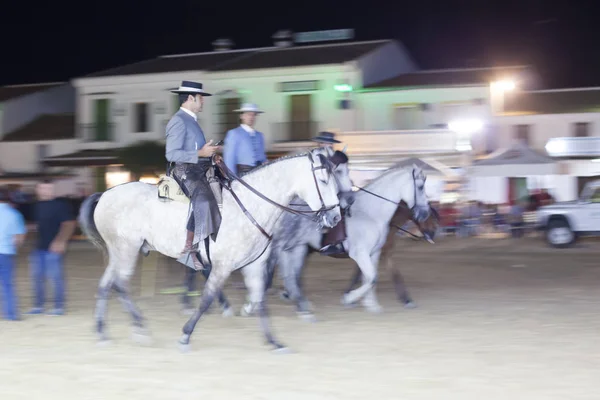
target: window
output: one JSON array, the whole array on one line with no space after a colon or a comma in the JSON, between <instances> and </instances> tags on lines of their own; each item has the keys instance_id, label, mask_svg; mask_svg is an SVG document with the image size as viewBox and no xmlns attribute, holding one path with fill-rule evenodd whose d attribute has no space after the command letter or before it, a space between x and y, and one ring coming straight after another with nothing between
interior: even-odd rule
<instances>
[{"instance_id":1,"label":"window","mask_svg":"<svg viewBox=\"0 0 600 400\"><path fill-rule=\"evenodd\" d=\"M574 136L577 137L588 137L589 135L589 125L591 125L587 122L579 122L574 124Z\"/></svg>"},{"instance_id":2,"label":"window","mask_svg":"<svg viewBox=\"0 0 600 400\"><path fill-rule=\"evenodd\" d=\"M134 124L134 132L150 132L149 120L150 122L149 113L149 103L135 103L134 116L135 119Z\"/></svg>"},{"instance_id":3,"label":"window","mask_svg":"<svg viewBox=\"0 0 600 400\"><path fill-rule=\"evenodd\" d=\"M38 160L38 169L43 171L44 167L43 161L48 155L48 145L46 144L41 144L37 146Z\"/></svg>"},{"instance_id":4,"label":"window","mask_svg":"<svg viewBox=\"0 0 600 400\"><path fill-rule=\"evenodd\" d=\"M237 128L240 124L240 117L239 113L235 112L234 110L241 108L241 103L243 99L236 97L234 98L226 98L222 99L221 106L221 133L225 134L229 130Z\"/></svg>"},{"instance_id":5,"label":"window","mask_svg":"<svg viewBox=\"0 0 600 400\"><path fill-rule=\"evenodd\" d=\"M524 144L529 145L530 140L529 136L530 132L530 125L521 124L515 126L515 139L520 142Z\"/></svg>"},{"instance_id":6,"label":"window","mask_svg":"<svg viewBox=\"0 0 600 400\"><path fill-rule=\"evenodd\" d=\"M394 128L400 130L411 130L420 129L422 126L422 112L420 107L414 106L397 106L394 110Z\"/></svg>"},{"instance_id":7,"label":"window","mask_svg":"<svg viewBox=\"0 0 600 400\"><path fill-rule=\"evenodd\" d=\"M111 140L111 128L109 120L110 99L95 99L94 102L95 116L94 123L92 126L93 131L90 135L86 136L88 140L95 141L107 141Z\"/></svg>"}]
</instances>

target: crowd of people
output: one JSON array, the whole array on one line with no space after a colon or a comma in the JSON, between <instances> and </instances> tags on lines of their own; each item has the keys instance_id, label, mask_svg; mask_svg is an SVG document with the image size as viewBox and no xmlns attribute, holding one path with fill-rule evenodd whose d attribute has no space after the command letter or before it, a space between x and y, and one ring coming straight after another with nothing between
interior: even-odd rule
<instances>
[{"instance_id":1,"label":"crowd of people","mask_svg":"<svg viewBox=\"0 0 600 400\"><path fill-rule=\"evenodd\" d=\"M0 280L2 287L3 310L4 318L8 320L17 321L21 319L15 288L17 253L23 246L27 232L26 220L34 224L36 233L36 241L29 258L33 304L26 314L33 315L44 314L58 316L65 314L65 284L63 258L69 241L73 235L76 227L75 215L71 202L64 198L56 198L55 193L55 184L48 180L37 183L35 200L17 196L10 187L0 187ZM54 304L47 309L46 290L47 279L53 282ZM28 220L20 210L24 204L28 205Z\"/></svg>"}]
</instances>

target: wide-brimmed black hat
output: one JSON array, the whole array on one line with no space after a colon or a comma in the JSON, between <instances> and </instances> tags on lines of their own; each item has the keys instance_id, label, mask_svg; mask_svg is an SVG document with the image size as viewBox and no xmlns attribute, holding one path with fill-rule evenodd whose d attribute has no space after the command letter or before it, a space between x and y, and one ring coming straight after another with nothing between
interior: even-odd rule
<instances>
[{"instance_id":1,"label":"wide-brimmed black hat","mask_svg":"<svg viewBox=\"0 0 600 400\"><path fill-rule=\"evenodd\" d=\"M177 89L171 90L172 93L183 94L189 94L193 95L198 94L204 96L213 96L210 93L204 92L202 83L200 83L189 81L182 81L181 86Z\"/></svg>"},{"instance_id":2,"label":"wide-brimmed black hat","mask_svg":"<svg viewBox=\"0 0 600 400\"><path fill-rule=\"evenodd\" d=\"M324 131L325 132L320 132L315 138L311 139L313 141L323 143L341 143L341 142L335 139L334 140L335 134L330 132Z\"/></svg>"}]
</instances>

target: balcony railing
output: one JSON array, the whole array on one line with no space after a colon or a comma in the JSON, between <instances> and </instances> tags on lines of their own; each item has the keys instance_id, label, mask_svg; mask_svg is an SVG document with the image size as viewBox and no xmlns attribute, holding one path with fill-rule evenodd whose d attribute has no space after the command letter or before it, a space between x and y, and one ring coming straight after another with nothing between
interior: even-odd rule
<instances>
[{"instance_id":1,"label":"balcony railing","mask_svg":"<svg viewBox=\"0 0 600 400\"><path fill-rule=\"evenodd\" d=\"M115 124L111 123L106 124L84 124L80 125L79 130L79 137L83 139L83 141L88 142L110 142L116 140L115 129Z\"/></svg>"},{"instance_id":2,"label":"balcony railing","mask_svg":"<svg viewBox=\"0 0 600 400\"><path fill-rule=\"evenodd\" d=\"M348 146L348 153L356 155L364 154L393 155L417 155L451 153L456 153L457 138L455 133L446 129L429 129L425 130L374 131L346 132L339 132L335 137L342 142L342 146Z\"/></svg>"},{"instance_id":3,"label":"balcony railing","mask_svg":"<svg viewBox=\"0 0 600 400\"><path fill-rule=\"evenodd\" d=\"M276 142L283 141L306 141L316 136L319 131L320 123L315 121L294 121L288 122L271 123L271 136Z\"/></svg>"}]
</instances>

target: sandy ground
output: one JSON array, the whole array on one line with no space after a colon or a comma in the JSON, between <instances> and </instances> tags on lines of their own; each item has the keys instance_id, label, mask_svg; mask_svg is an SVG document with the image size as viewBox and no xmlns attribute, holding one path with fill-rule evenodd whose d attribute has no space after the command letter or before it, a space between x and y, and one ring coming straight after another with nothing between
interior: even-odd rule
<instances>
[{"instance_id":1,"label":"sandy ground","mask_svg":"<svg viewBox=\"0 0 600 400\"><path fill-rule=\"evenodd\" d=\"M382 273L378 293L385 312L380 315L369 314L360 309L343 309L339 298L352 273L349 262L311 256L304 285L316 309L319 322L310 324L296 318L293 308L273 295L269 297L275 334L296 352L288 355L272 355L263 344L256 318L223 318L214 310L198 324L189 353L180 353L175 344L187 317L179 314L178 298L164 295L140 298L140 274L133 281L134 296L149 322L155 343L144 347L131 342L130 320L114 297L110 302L108 328L113 340L111 347L97 347L93 327L94 294L103 269L100 254L84 243L73 244L68 255L68 315L62 317L32 316L20 322L0 321L0 399L226 399L438 399L600 399L599 281L600 277L600 243L589 242L568 250L551 250L535 238L522 241L442 238L435 246L403 239L396 256L418 308L406 311L395 300L388 273ZM20 300L23 311L32 304L25 257L19 267ZM174 284L181 278L182 270L164 266L159 273L158 289ZM225 291L238 311L246 293L232 285L241 278L233 276Z\"/></svg>"}]
</instances>

